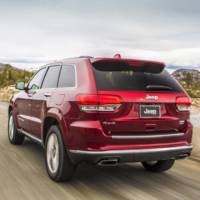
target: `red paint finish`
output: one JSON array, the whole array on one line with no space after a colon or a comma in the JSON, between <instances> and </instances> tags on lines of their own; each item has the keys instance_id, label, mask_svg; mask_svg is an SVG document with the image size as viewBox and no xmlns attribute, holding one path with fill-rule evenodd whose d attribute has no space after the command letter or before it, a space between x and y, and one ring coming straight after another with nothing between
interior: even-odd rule
<instances>
[{"instance_id":1,"label":"red paint finish","mask_svg":"<svg viewBox=\"0 0 200 200\"><path fill-rule=\"evenodd\" d=\"M18 129L23 129L44 142L45 135L47 131L44 127L45 121L50 118L55 120L59 126L63 136L64 143L69 150L86 150L93 151L131 149L142 149L179 146L190 145L192 136L192 125L189 119L190 111L179 111L177 108L177 103L190 105L190 99L184 91L179 92L163 91L126 91L114 90L116 91L97 90L94 74L93 75L92 63L113 61L118 62L126 62L139 68L145 64L158 66L163 68L165 64L157 62L135 60L114 58L110 59L104 58L93 59L87 58L78 58L76 59L67 59L55 64L62 65L70 65L72 64L76 66L76 86L68 88L41 88L33 91L29 90L23 91L13 97L9 105L13 110ZM142 118L140 115L140 105L159 105L161 110L160 118ZM136 135L161 134L166 134L171 133L172 137L166 137L135 139L115 139L111 137L114 135L125 135L132 136ZM85 111L80 108L81 105L103 105L110 109L109 104L120 105L113 111L108 111L91 110ZM173 134L180 132L185 134L181 136L173 137ZM147 96L158 96L156 100L147 99ZM51 93L49 97L45 96L46 93Z\"/></svg>"}]
</instances>

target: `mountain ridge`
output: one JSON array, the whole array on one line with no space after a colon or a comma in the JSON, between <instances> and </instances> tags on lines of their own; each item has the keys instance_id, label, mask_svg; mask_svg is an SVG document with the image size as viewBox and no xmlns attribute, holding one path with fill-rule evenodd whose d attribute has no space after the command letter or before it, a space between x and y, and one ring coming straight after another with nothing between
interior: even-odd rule
<instances>
[{"instance_id":1,"label":"mountain ridge","mask_svg":"<svg viewBox=\"0 0 200 200\"><path fill-rule=\"evenodd\" d=\"M188 93L191 97L198 98L200 97L200 71L196 69L178 69L172 73L172 75L183 87Z\"/></svg>"}]
</instances>

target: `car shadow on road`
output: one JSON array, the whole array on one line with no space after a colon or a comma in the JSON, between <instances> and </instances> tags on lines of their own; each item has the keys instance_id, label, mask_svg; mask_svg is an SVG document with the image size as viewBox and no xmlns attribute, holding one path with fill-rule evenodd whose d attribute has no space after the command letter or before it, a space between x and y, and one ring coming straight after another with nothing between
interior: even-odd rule
<instances>
[{"instance_id":1,"label":"car shadow on road","mask_svg":"<svg viewBox=\"0 0 200 200\"><path fill-rule=\"evenodd\" d=\"M168 173L157 174L148 172L144 170L144 169L140 163L123 164L113 167L114 166L103 167L95 165L83 163L78 166L75 174L72 180L68 182L60 184L63 188L66 185L71 184L75 185L80 182L89 185L93 187L98 186L104 187L105 183L110 184L114 181L115 182L125 182L132 185L137 183L144 182L147 184L148 182L152 183L152 180L159 182L163 180L163 184L166 184L167 178L171 179L171 175ZM36 166L40 171L40 173L46 173L44 161L44 150L42 146L36 143L26 139L25 143L21 147L26 155L28 159L33 159Z\"/></svg>"}]
</instances>

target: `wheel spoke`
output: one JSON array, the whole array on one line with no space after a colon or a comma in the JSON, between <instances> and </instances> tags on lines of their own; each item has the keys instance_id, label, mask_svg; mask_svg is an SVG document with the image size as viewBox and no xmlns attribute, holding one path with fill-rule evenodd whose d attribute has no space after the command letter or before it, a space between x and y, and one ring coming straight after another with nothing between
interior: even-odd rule
<instances>
[{"instance_id":1,"label":"wheel spoke","mask_svg":"<svg viewBox=\"0 0 200 200\"><path fill-rule=\"evenodd\" d=\"M57 170L59 165L59 148L58 141L57 137L55 133L53 133L49 136L47 146L47 161L48 167L51 173L56 173Z\"/></svg>"},{"instance_id":2,"label":"wheel spoke","mask_svg":"<svg viewBox=\"0 0 200 200\"><path fill-rule=\"evenodd\" d=\"M12 140L14 135L14 123L13 118L14 117L10 116L9 123L8 131L10 140Z\"/></svg>"},{"instance_id":3,"label":"wheel spoke","mask_svg":"<svg viewBox=\"0 0 200 200\"><path fill-rule=\"evenodd\" d=\"M54 160L52 156L50 159L50 162L52 170L56 169L55 168L54 165Z\"/></svg>"}]
</instances>

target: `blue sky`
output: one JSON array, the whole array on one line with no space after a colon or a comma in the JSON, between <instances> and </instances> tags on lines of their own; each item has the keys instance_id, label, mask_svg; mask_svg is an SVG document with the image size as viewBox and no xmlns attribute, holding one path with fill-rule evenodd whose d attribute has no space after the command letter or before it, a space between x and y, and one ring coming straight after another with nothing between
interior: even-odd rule
<instances>
[{"instance_id":1,"label":"blue sky","mask_svg":"<svg viewBox=\"0 0 200 200\"><path fill-rule=\"evenodd\" d=\"M165 61L168 64L184 66L193 66L200 69L200 1L196 0L178 0L174 1L170 0L125 0L121 1L117 0L81 0L75 0L71 1L67 0L8 0L4 1L0 0L0 62L6 62L24 68L28 68L37 67L44 63L57 59L82 55L103 56L112 56L116 53L120 53L125 57L141 58Z\"/></svg>"}]
</instances>

